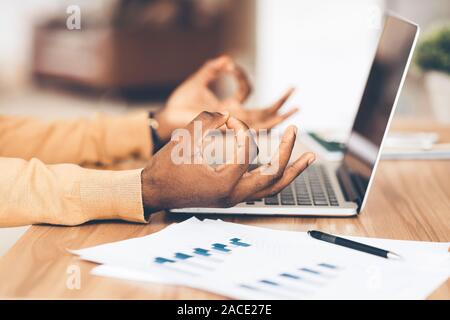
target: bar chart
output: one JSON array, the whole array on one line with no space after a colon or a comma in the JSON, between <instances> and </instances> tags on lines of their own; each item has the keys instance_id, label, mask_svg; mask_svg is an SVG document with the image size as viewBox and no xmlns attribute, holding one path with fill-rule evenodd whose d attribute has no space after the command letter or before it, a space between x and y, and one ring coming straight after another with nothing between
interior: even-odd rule
<instances>
[{"instance_id":1,"label":"bar chart","mask_svg":"<svg viewBox=\"0 0 450 320\"><path fill-rule=\"evenodd\" d=\"M158 256L154 257L152 263L169 270L193 276L202 276L208 271L212 272L216 269L217 265L223 263L227 255L232 255L234 251L246 248L251 247L251 243L245 242L241 238L233 237L228 240L224 243L220 242L216 242L204 247L195 247L185 252L175 252L167 257Z\"/></svg>"},{"instance_id":2,"label":"bar chart","mask_svg":"<svg viewBox=\"0 0 450 320\"><path fill-rule=\"evenodd\" d=\"M245 254L248 259L252 259L252 254L260 259L259 268L248 271L248 278L231 281L227 284L231 286L231 290L241 292L243 298L257 296L278 299L290 299L307 298L336 279L344 268L335 263L326 261L310 262L296 265L298 266L288 268L284 265L275 268L276 272L268 273L264 271L264 275L257 278L252 274L259 274L264 265L276 265L269 256L264 261L264 252L250 241L245 240L240 237L232 236L223 241L212 241L204 245L193 246L188 249L179 250L163 256L159 255L152 259L152 263L168 272L173 272L180 276L197 279L200 281L213 282L221 277L223 270L218 270L220 266L226 266L232 270L233 261L229 259L238 251ZM235 268L244 270L246 264L241 255L235 263Z\"/></svg>"},{"instance_id":3,"label":"bar chart","mask_svg":"<svg viewBox=\"0 0 450 320\"><path fill-rule=\"evenodd\" d=\"M322 288L327 285L330 281L336 278L343 269L336 265L329 263L322 262L312 266L304 267L304 266L285 271L282 271L270 277L265 278L261 278L255 281L239 283L238 287L244 290L261 293L267 295L272 298L279 299L305 298L314 293L314 291Z\"/></svg>"}]
</instances>

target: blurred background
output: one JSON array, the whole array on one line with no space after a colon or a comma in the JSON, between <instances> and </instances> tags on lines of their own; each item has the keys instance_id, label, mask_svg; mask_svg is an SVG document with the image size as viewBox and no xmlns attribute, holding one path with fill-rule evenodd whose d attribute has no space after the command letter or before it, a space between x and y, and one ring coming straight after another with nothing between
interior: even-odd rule
<instances>
[{"instance_id":1,"label":"blurred background","mask_svg":"<svg viewBox=\"0 0 450 320\"><path fill-rule=\"evenodd\" d=\"M231 54L247 70L254 85L254 92L249 106L267 105L291 84L299 90L290 102L300 106L302 111L293 121L308 129L334 128L348 130L356 111L380 31L381 14L385 10L391 10L419 24L422 30L422 39L450 20L450 2L446 0L321 0L317 1L301 0L97 0L32 0L12 1L0 0L0 112L26 113L46 117L56 117L89 114L93 111L123 112L128 108L159 106L170 91L205 60L223 52ZM434 71L421 68L415 63L409 74L399 107L398 114L414 117L432 117L449 121L450 115L433 107L438 103L439 89L449 91L445 70ZM66 23L73 5L79 6L81 17L81 29L68 30Z\"/></svg>"},{"instance_id":2,"label":"blurred background","mask_svg":"<svg viewBox=\"0 0 450 320\"><path fill-rule=\"evenodd\" d=\"M173 88L208 59L227 52L244 67L254 85L254 91L248 105L252 107L268 105L289 86L295 86L297 91L288 104L301 106L301 112L289 121L306 130L336 129L345 132L349 130L356 112L381 29L382 12L390 10L419 24L421 28L420 45L407 78L395 117L419 120L433 120L450 124L450 1L446 0L213 0L28 0L15 1L0 0L0 114L28 115L49 119L68 117L90 116L96 112L120 113L139 108L160 108ZM81 17L79 30L73 17L78 8ZM218 88L226 93L231 87L226 83ZM13 237L0 243L6 248Z\"/></svg>"}]
</instances>

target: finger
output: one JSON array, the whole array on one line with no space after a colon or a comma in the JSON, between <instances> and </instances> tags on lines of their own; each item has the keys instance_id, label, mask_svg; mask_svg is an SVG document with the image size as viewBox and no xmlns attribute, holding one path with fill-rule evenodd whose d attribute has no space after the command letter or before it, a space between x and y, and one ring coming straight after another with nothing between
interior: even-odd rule
<instances>
[{"instance_id":1,"label":"finger","mask_svg":"<svg viewBox=\"0 0 450 320\"><path fill-rule=\"evenodd\" d=\"M229 128L225 125L227 124L222 125L222 126L218 128L221 132L225 133L225 131Z\"/></svg>"},{"instance_id":2,"label":"finger","mask_svg":"<svg viewBox=\"0 0 450 320\"><path fill-rule=\"evenodd\" d=\"M286 168L282 177L275 183L269 187L261 190L252 195L249 199L259 199L277 194L290 184L293 180L305 170L315 161L315 155L309 152L304 154L298 159L293 163Z\"/></svg>"},{"instance_id":3,"label":"finger","mask_svg":"<svg viewBox=\"0 0 450 320\"><path fill-rule=\"evenodd\" d=\"M236 118L230 117L227 122L227 131L225 135L226 137L225 144L226 142L226 163L216 168L216 172L223 172L230 174L239 179L247 170L251 162L256 158L257 152L257 147L252 133L246 124Z\"/></svg>"},{"instance_id":4,"label":"finger","mask_svg":"<svg viewBox=\"0 0 450 320\"><path fill-rule=\"evenodd\" d=\"M229 117L229 113L225 111L224 113L203 111L185 127L189 132L191 143L193 163L203 163L203 159L202 152L203 141L210 131L221 127L227 122Z\"/></svg>"},{"instance_id":5,"label":"finger","mask_svg":"<svg viewBox=\"0 0 450 320\"><path fill-rule=\"evenodd\" d=\"M279 99L269 107L265 110L270 113L276 113L285 103L293 93L295 90L295 88L291 87L284 93L280 99Z\"/></svg>"},{"instance_id":6,"label":"finger","mask_svg":"<svg viewBox=\"0 0 450 320\"><path fill-rule=\"evenodd\" d=\"M234 196L238 198L237 202L250 197L254 194L269 187L278 181L283 175L290 158L294 145L296 137L296 127L291 126L285 131L277 153L273 158L270 164L265 166L262 166L245 175L237 185L234 191Z\"/></svg>"},{"instance_id":7,"label":"finger","mask_svg":"<svg viewBox=\"0 0 450 320\"><path fill-rule=\"evenodd\" d=\"M204 84L208 84L215 80L223 72L230 72L234 69L234 65L232 60L228 55L223 55L216 58L208 61L198 70L194 76L198 80Z\"/></svg>"},{"instance_id":8,"label":"finger","mask_svg":"<svg viewBox=\"0 0 450 320\"><path fill-rule=\"evenodd\" d=\"M289 126L285 131L282 137L277 151L274 156L273 156L269 165L263 165L255 170L259 170L261 175L269 176L268 179L276 179L281 176L288 163L295 143L297 131L298 129L294 126ZM269 177L274 176L276 177Z\"/></svg>"},{"instance_id":9,"label":"finger","mask_svg":"<svg viewBox=\"0 0 450 320\"><path fill-rule=\"evenodd\" d=\"M284 121L291 116L299 111L299 108L294 108L284 113L279 115L273 116L259 124L258 127L264 128L266 129L270 129L274 127Z\"/></svg>"},{"instance_id":10,"label":"finger","mask_svg":"<svg viewBox=\"0 0 450 320\"><path fill-rule=\"evenodd\" d=\"M251 92L251 86L246 73L245 72L241 67L233 63L233 66L232 73L236 80L238 85L238 87L233 97L236 100L240 103L244 103L246 99L247 99Z\"/></svg>"},{"instance_id":11,"label":"finger","mask_svg":"<svg viewBox=\"0 0 450 320\"><path fill-rule=\"evenodd\" d=\"M251 90L251 86L247 76L243 69L239 66L235 64L231 57L227 55L223 55L215 59L209 61L203 65L194 76L205 84L208 84L217 79L221 73L231 73L234 77L237 82L238 86L233 98L242 103L247 99L250 94Z\"/></svg>"},{"instance_id":12,"label":"finger","mask_svg":"<svg viewBox=\"0 0 450 320\"><path fill-rule=\"evenodd\" d=\"M206 131L210 129L216 129L224 126L227 122L230 116L228 111L218 112L213 112L203 111L194 118L186 127L190 132L197 128L200 123L203 132L203 136L208 133Z\"/></svg>"},{"instance_id":13,"label":"finger","mask_svg":"<svg viewBox=\"0 0 450 320\"><path fill-rule=\"evenodd\" d=\"M228 127L236 132L235 137L235 146L234 150L235 157L234 159L236 163L244 163L250 165L257 156L257 152L258 148L255 139L256 133L249 128L245 123L235 118L231 117L227 123Z\"/></svg>"}]
</instances>

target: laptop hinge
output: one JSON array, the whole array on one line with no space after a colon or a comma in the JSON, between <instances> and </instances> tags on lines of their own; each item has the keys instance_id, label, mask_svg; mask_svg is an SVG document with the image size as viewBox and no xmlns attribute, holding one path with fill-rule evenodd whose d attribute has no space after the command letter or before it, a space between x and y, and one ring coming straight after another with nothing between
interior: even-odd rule
<instances>
[{"instance_id":1,"label":"laptop hinge","mask_svg":"<svg viewBox=\"0 0 450 320\"><path fill-rule=\"evenodd\" d=\"M359 212L362 202L362 195L355 184L354 179L352 179L352 174L344 164L338 167L336 174L339 183L345 199L347 201L356 203L358 207L356 212L360 213Z\"/></svg>"}]
</instances>

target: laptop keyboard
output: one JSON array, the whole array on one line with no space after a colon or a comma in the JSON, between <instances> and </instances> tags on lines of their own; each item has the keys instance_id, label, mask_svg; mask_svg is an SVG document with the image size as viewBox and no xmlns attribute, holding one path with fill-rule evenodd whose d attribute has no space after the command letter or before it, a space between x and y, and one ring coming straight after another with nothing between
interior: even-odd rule
<instances>
[{"instance_id":1,"label":"laptop keyboard","mask_svg":"<svg viewBox=\"0 0 450 320\"><path fill-rule=\"evenodd\" d=\"M265 205L298 206L337 206L339 205L329 177L325 167L319 164L311 166L299 176L288 186L278 194L272 197L268 197L263 199ZM246 204L255 204L251 202Z\"/></svg>"}]
</instances>

